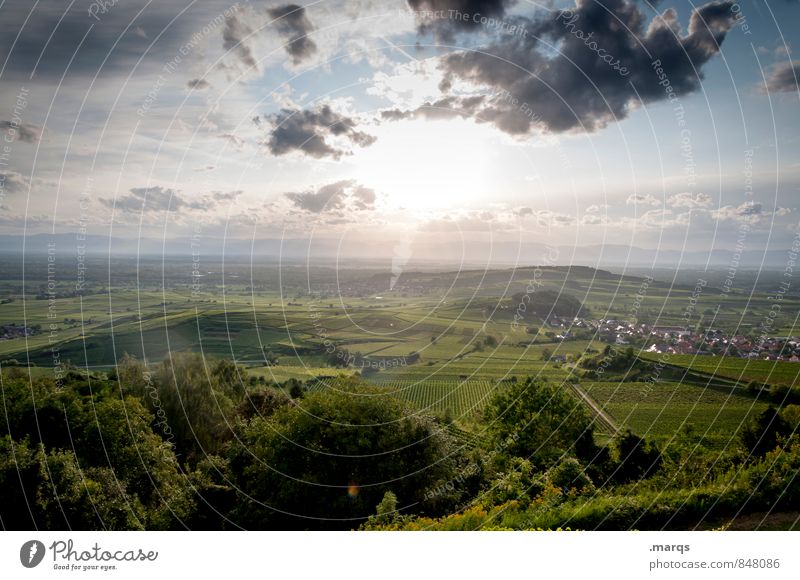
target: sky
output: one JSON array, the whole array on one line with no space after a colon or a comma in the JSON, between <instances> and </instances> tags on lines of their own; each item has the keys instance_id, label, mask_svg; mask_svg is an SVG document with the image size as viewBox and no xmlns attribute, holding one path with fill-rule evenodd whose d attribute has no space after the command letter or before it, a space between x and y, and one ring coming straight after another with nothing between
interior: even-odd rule
<instances>
[{"instance_id":1,"label":"sky","mask_svg":"<svg viewBox=\"0 0 800 580\"><path fill-rule=\"evenodd\" d=\"M796 57L800 4L792 0L731 2L588 0L552 2L466 0L318 1L301 5L267 1L0 1L0 235L51 233L161 239L313 239L348 256L388 254L396 259L493 256L541 263L541 256L519 256L520 249L543 244L575 248L620 245L648 249L690 250L720 248L789 250L797 242L800 202L800 57Z\"/></svg>"}]
</instances>

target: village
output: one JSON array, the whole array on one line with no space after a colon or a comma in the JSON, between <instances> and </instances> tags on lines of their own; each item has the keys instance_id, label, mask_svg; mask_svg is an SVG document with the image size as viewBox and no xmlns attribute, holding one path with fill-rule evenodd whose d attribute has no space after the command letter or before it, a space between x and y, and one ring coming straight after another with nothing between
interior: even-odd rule
<instances>
[{"instance_id":1,"label":"village","mask_svg":"<svg viewBox=\"0 0 800 580\"><path fill-rule=\"evenodd\" d=\"M649 353L717 356L731 356L752 359L796 362L800 362L800 337L792 336L781 337L763 336L754 337L743 334L730 335L719 329L709 329L701 330L675 325L650 325L617 319L599 319L593 320L580 318L550 317L545 326L562 331L554 336L556 341L566 341L578 338L577 333L585 335L587 331L603 341L611 344L636 346Z\"/></svg>"}]
</instances>

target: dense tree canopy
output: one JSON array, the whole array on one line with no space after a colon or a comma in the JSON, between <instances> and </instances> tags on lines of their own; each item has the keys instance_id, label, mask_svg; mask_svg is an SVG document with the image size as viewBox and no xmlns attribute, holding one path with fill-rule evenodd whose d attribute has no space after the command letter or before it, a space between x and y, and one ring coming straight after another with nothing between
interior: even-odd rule
<instances>
[{"instance_id":1,"label":"dense tree canopy","mask_svg":"<svg viewBox=\"0 0 800 580\"><path fill-rule=\"evenodd\" d=\"M588 312L581 301L569 293L551 290L538 290L534 292L515 294L512 298L513 308L517 310L523 318L528 320L536 318L542 319L552 316L565 317L586 316Z\"/></svg>"},{"instance_id":2,"label":"dense tree canopy","mask_svg":"<svg viewBox=\"0 0 800 580\"><path fill-rule=\"evenodd\" d=\"M489 402L484 412L487 429L495 448L504 454L529 459L536 465L542 467L548 466L565 454L574 453L581 449L587 437L591 439L592 428L590 419L580 401L566 391L566 386L529 379L523 382L511 383L507 388L500 390Z\"/></svg>"},{"instance_id":3,"label":"dense tree canopy","mask_svg":"<svg viewBox=\"0 0 800 580\"><path fill-rule=\"evenodd\" d=\"M246 495L237 511L237 520L250 528L273 527L354 528L373 513L387 491L393 491L401 506L413 506L417 513L434 513L452 504L453 496L450 492L432 497L425 493L450 478L457 467L456 444L435 420L410 413L405 404L377 389L338 382L336 388L310 393L298 403L281 407L268 418L255 417L243 427L231 454L231 468L236 486Z\"/></svg>"},{"instance_id":4,"label":"dense tree canopy","mask_svg":"<svg viewBox=\"0 0 800 580\"><path fill-rule=\"evenodd\" d=\"M493 523L495 516L516 527L555 526L568 520L577 526L663 526L666 520L650 509L649 485L660 499L667 488L664 518L705 518L709 504L702 492L685 499L680 488L688 457L698 472L725 486L707 491L719 513L738 511L745 500L749 509L798 508L797 484L799 407L794 405L766 409L740 430L740 446L722 461L693 444L690 454L658 446L629 431L611 437L608 445L597 446L586 406L565 385L533 380L503 381L470 432L462 431L463 424L423 414L385 389L367 385L357 378L334 380L330 385L289 380L280 385L254 384L236 364L177 354L151 370L142 362L127 356L110 376L69 371L59 384L43 375L32 376L18 368L3 370L0 397L6 420L0 424L0 523L4 529L321 529L442 527L446 529L472 529Z\"/></svg>"},{"instance_id":5,"label":"dense tree canopy","mask_svg":"<svg viewBox=\"0 0 800 580\"><path fill-rule=\"evenodd\" d=\"M103 381L85 380L73 373L59 389L52 380L37 379L29 383L26 379L3 380L3 392L7 421L0 425L0 488L4 493L0 514L4 527L14 529L30 529L36 526L52 529L166 529L180 527L191 511L193 502L183 474L171 446L151 429L153 417L136 397L122 397Z\"/></svg>"},{"instance_id":6,"label":"dense tree canopy","mask_svg":"<svg viewBox=\"0 0 800 580\"><path fill-rule=\"evenodd\" d=\"M155 428L175 444L177 453L196 460L219 452L224 444L232 435L232 424L235 405L244 399L244 372L229 361L208 362L197 353L175 353L156 367L155 372L151 374L143 363L131 357L125 357L118 366L119 383L123 393L134 395L142 400L155 417Z\"/></svg>"}]
</instances>

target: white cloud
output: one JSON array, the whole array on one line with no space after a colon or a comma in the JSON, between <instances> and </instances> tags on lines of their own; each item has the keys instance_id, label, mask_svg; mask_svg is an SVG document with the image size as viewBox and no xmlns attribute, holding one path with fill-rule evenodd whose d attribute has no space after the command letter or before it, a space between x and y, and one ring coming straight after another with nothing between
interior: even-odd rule
<instances>
[{"instance_id":1,"label":"white cloud","mask_svg":"<svg viewBox=\"0 0 800 580\"><path fill-rule=\"evenodd\" d=\"M421 106L425 101L433 100L441 96L439 85L445 76L437 67L438 59L428 59L421 61L414 61L395 65L389 73L381 71L375 73L370 82L371 86L366 90L367 94L383 97L390 101L393 105L404 108L413 108Z\"/></svg>"},{"instance_id":2,"label":"white cloud","mask_svg":"<svg viewBox=\"0 0 800 580\"><path fill-rule=\"evenodd\" d=\"M0 172L0 194L5 193L13 194L28 191L31 185L27 178L16 171Z\"/></svg>"},{"instance_id":3,"label":"white cloud","mask_svg":"<svg viewBox=\"0 0 800 580\"><path fill-rule=\"evenodd\" d=\"M661 204L661 203L657 198L652 195L648 194L632 194L627 198L626 203L628 205L644 205L657 206Z\"/></svg>"},{"instance_id":4,"label":"white cloud","mask_svg":"<svg viewBox=\"0 0 800 580\"><path fill-rule=\"evenodd\" d=\"M602 225L607 224L608 220L607 220L606 216L594 214L595 213L588 213L582 217L581 222L582 225Z\"/></svg>"},{"instance_id":5,"label":"white cloud","mask_svg":"<svg viewBox=\"0 0 800 580\"><path fill-rule=\"evenodd\" d=\"M607 210L609 206L606 204L593 204L586 207L585 212L588 213L599 213L599 212Z\"/></svg>"},{"instance_id":6,"label":"white cloud","mask_svg":"<svg viewBox=\"0 0 800 580\"><path fill-rule=\"evenodd\" d=\"M728 205L710 212L711 216L720 221L736 221L758 223L762 218L773 217L783 217L791 213L793 209L782 207L777 207L773 209L764 208L762 203L749 201L737 206Z\"/></svg>"},{"instance_id":7,"label":"white cloud","mask_svg":"<svg viewBox=\"0 0 800 580\"><path fill-rule=\"evenodd\" d=\"M683 192L670 196L667 200L667 205L674 207L697 208L704 208L712 206L712 198L708 195L703 193L699 193L695 195L689 192Z\"/></svg>"}]
</instances>

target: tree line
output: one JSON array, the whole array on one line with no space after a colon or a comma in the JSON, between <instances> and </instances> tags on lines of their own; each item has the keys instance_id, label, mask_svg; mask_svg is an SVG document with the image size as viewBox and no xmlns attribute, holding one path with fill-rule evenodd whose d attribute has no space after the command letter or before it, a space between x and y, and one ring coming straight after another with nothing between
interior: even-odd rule
<instances>
[{"instance_id":1,"label":"tree line","mask_svg":"<svg viewBox=\"0 0 800 580\"><path fill-rule=\"evenodd\" d=\"M645 491L660 485L679 496L692 485L716 485L727 476L739 494L730 506L752 501L753 510L773 501L783 507L800 507L800 483L787 475L800 464L797 439L800 408L793 405L768 409L742 428L737 449L720 460L720 454L665 450L629 431L602 442L584 405L560 383L529 379L505 382L487 404L468 439L450 423L355 377L311 391L299 380L262 384L231 361L205 359L199 355L181 352L151 367L126 355L110 374L68 371L58 386L50 377L30 377L24 368L2 369L2 404L6 420L0 426L0 522L4 529L392 529L485 527L501 519L513 527L559 526L565 521L594 522L587 514L618 514L617 502L649 497ZM627 519L611 518L613 525L633 524L637 512L628 506ZM707 481L691 481L687 472L706 473ZM786 480L767 477L773 468Z\"/></svg>"}]
</instances>

